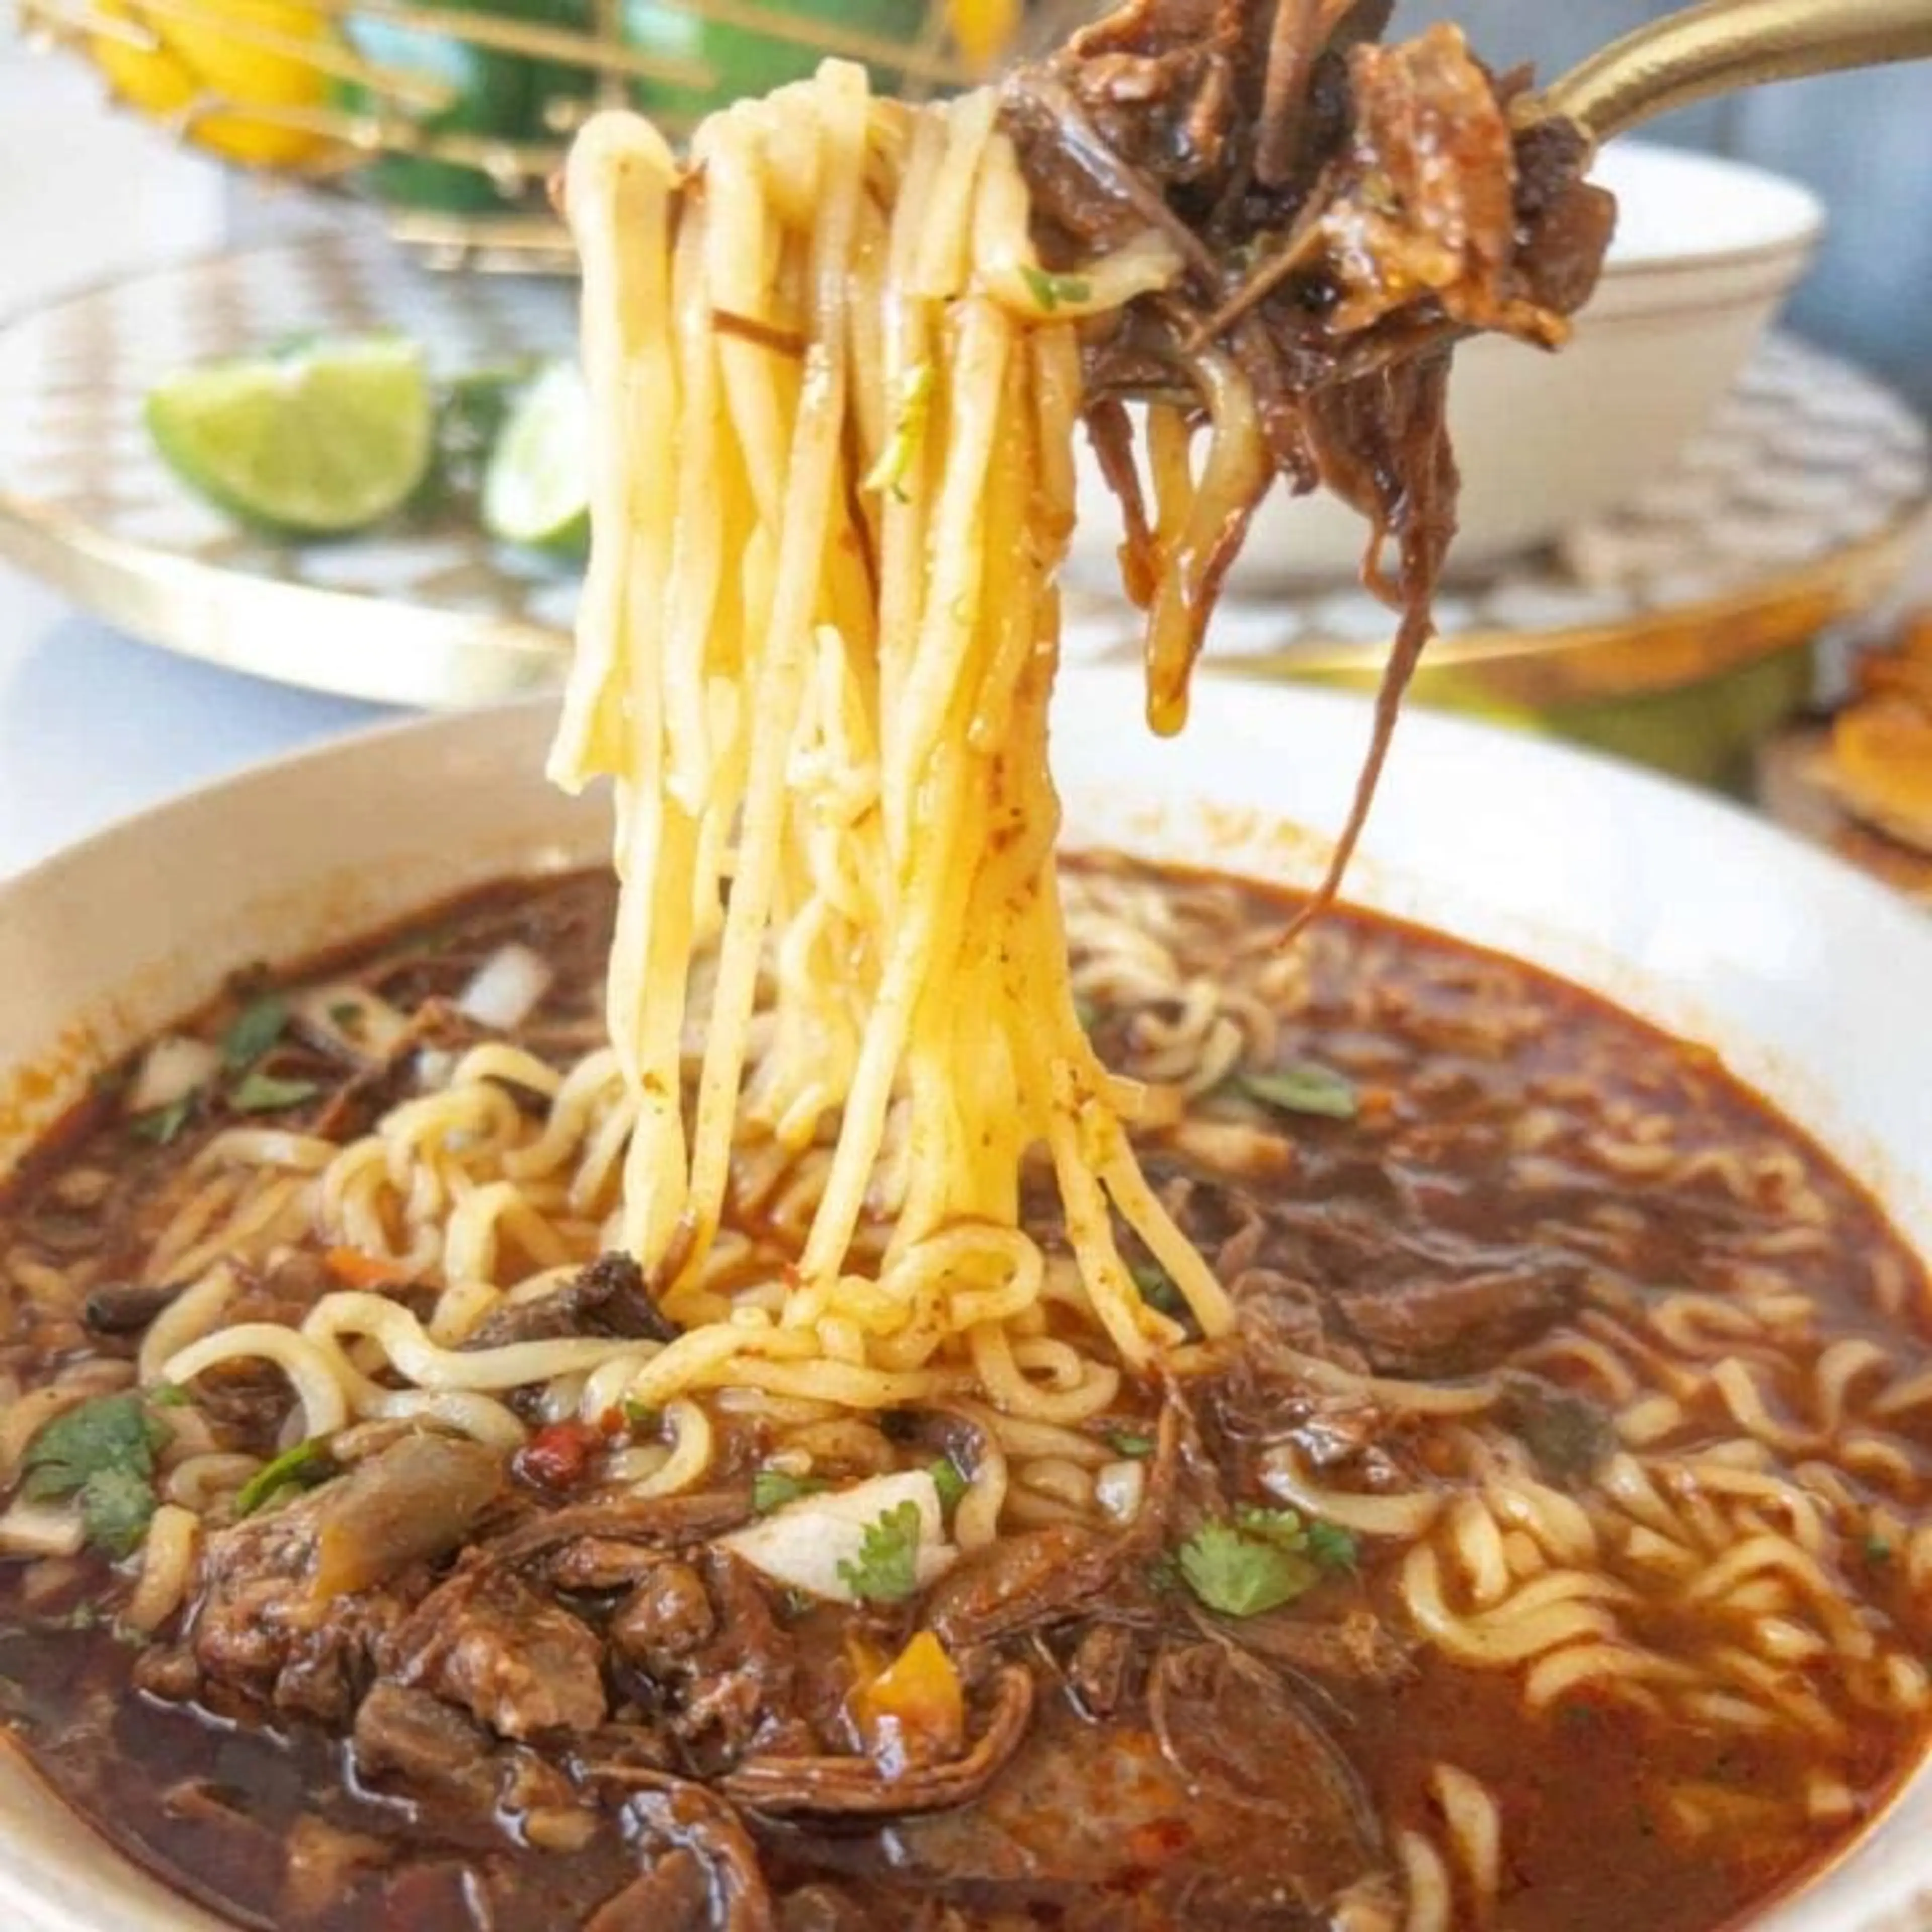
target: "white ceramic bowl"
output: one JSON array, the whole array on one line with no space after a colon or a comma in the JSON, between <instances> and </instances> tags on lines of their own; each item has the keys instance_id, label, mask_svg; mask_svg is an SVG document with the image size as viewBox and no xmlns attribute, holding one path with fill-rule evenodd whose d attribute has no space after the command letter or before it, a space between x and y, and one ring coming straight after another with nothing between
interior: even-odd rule
<instances>
[{"instance_id":1,"label":"white ceramic bowl","mask_svg":"<svg viewBox=\"0 0 1932 1932\"><path fill-rule=\"evenodd\" d=\"M1728 806L1586 755L1424 712L1406 718L1349 896L1546 964L1662 1022L1702 1037L1875 1186L1921 1251L1932 1250L1932 1042L1923 1007L1932 976L1932 926L1871 884ZM548 709L535 705L392 728L251 772L106 832L0 890L0 1168L109 1055L210 993L229 969L259 957L296 955L440 895L514 869L596 861L608 848L602 802L565 800L540 779ZM1351 697L1211 683L1199 692L1190 732L1168 743L1142 733L1138 685L1124 673L1079 672L1065 680L1055 745L1071 839L1306 881L1321 864L1350 791L1367 714ZM0 1750L0 1925L15 1932L202 1932L216 1923L121 1862ZM1908 1902L1932 1884L1932 1776L1921 1775L1888 1817L1827 1876L1764 1919L1759 1932L1905 1932Z\"/></svg>"},{"instance_id":2,"label":"white ceramic bowl","mask_svg":"<svg viewBox=\"0 0 1932 1932\"><path fill-rule=\"evenodd\" d=\"M1568 346L1553 356L1501 338L1481 337L1460 349L1451 385L1450 425L1463 479L1460 532L1450 568L1460 574L1549 541L1660 476L1733 383L1785 296L1804 270L1824 226L1822 205L1807 188L1762 170L1714 157L1641 143L1616 142L1604 150L1592 177L1617 194L1622 212L1605 274ZM1263 506L1228 580L1234 590L1260 592L1301 581L1350 577L1359 564L1366 528L1360 518L1326 494L1298 500L1278 488ZM1083 442L1074 571L1083 583L1105 581L1121 537L1119 512Z\"/></svg>"}]
</instances>

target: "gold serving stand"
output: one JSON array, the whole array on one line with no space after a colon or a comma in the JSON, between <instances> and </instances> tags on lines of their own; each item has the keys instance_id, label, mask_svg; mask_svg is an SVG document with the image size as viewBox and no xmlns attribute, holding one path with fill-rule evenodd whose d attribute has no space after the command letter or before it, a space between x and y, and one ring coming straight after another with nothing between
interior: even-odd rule
<instances>
[{"instance_id":1,"label":"gold serving stand","mask_svg":"<svg viewBox=\"0 0 1932 1932\"><path fill-rule=\"evenodd\" d=\"M397 250L376 222L361 219L291 242L117 280L0 328L0 551L123 630L161 646L293 685L410 706L466 706L550 686L561 679L578 588L574 570L491 545L472 514L445 512L335 543L279 544L242 530L190 495L153 451L142 414L147 391L184 365L304 333L395 328L421 342L441 376L572 352L575 317L566 284L526 277L447 277ZM1605 743L1693 776L1734 783L1740 754L1809 695L1810 639L1879 598L1904 562L1929 493L1925 430L1905 404L1837 359L1774 338L1674 473L1614 515L1569 533L1561 544L1446 589L1418 688L1423 698ZM1366 684L1378 674L1390 616L1354 585L1328 584L1258 603L1231 599L1217 616L1206 661L1216 671ZM1105 585L1075 585L1068 595L1070 656L1130 656L1138 646L1138 620Z\"/></svg>"}]
</instances>

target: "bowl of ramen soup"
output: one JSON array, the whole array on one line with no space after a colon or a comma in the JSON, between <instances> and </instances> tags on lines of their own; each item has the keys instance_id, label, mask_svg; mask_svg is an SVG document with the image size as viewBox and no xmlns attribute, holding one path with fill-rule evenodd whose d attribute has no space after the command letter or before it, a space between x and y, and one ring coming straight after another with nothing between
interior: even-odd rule
<instances>
[{"instance_id":1,"label":"bowl of ramen soup","mask_svg":"<svg viewBox=\"0 0 1932 1932\"><path fill-rule=\"evenodd\" d=\"M1611 767L1424 717L1390 734L1456 516L1444 414L1451 347L1470 329L1554 343L1594 281L1610 215L1574 128L1511 122L1509 86L1447 26L1385 44L1385 8L1200 8L1134 5L988 92L910 106L848 62L705 122L682 158L646 122L604 112L578 134L560 190L582 262L593 547L562 704L401 728L252 773L104 836L8 889L0 914L0 1916L26 1932L1024 1932L1879 1931L1923 1886L1932 1631L1932 1343L1925 1136L1932 933L1873 888L1752 822ZM1378 702L1190 686L1216 587L1271 475L1311 462L1396 536L1393 668ZM1122 393L1145 392L1159 505L1129 560L1150 614L1147 676L1055 674L1078 426L1131 464Z\"/></svg>"},{"instance_id":2,"label":"bowl of ramen soup","mask_svg":"<svg viewBox=\"0 0 1932 1932\"><path fill-rule=\"evenodd\" d=\"M1103 1202L1131 1288L1174 1331L1145 1371L1096 1342L1049 1149L1020 1150L1015 1244L970 1204L936 1213L932 1280L909 1280L888 1217L914 1210L886 1148L828 1313L790 1304L833 1138L741 1126L696 1295L626 1258L625 1142L640 1117L610 1046L604 982L616 902L604 808L542 782L546 707L405 725L262 768L106 833L7 887L0 923L4 1509L0 1509L0 1912L20 1932L814 1928L1476 1928L1880 1932L1924 1886L1932 1400L1925 1136L1932 932L1865 883L1733 811L1588 758L1423 713L1405 721L1345 903L1283 942L1348 796L1369 713L1351 698L1207 685L1178 742L1144 734L1136 680L1080 672L1055 700L1062 901L1078 1019L1120 1088L1140 1174L1232 1309L1204 1321L1151 1245ZM747 1111L782 1042L754 1019ZM964 1298L967 1341L934 1347L919 1330Z\"/></svg>"}]
</instances>

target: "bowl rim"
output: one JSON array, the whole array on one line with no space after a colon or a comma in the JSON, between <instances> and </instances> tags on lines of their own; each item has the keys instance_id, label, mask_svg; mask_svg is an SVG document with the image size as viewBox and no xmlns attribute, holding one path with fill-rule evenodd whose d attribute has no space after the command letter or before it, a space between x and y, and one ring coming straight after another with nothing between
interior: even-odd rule
<instances>
[{"instance_id":1,"label":"bowl rim","mask_svg":"<svg viewBox=\"0 0 1932 1932\"><path fill-rule=\"evenodd\" d=\"M1738 158L1659 142L1627 139L1608 144L1600 158L1616 165L1634 163L1636 174L1660 176L1673 170L1684 174L1687 190L1700 180L1758 197L1773 214L1782 217L1768 224L1777 231L1748 242L1729 245L1649 240L1640 247L1612 240L1601 277L1604 286L1702 274L1715 269L1803 260L1816 248L1828 224L1828 206L1810 185L1779 171Z\"/></svg>"},{"instance_id":2,"label":"bowl rim","mask_svg":"<svg viewBox=\"0 0 1932 1932\"><path fill-rule=\"evenodd\" d=\"M1740 808L1609 759L1442 715L1417 711L1403 719L1390 776L1400 812L1414 816L1417 784L1402 771L1467 774L1472 790L1506 781L1517 788L1509 812L1488 826L1456 805L1457 837L1472 823L1483 839L1515 838L1549 880L1591 872L1591 858L1629 830L1634 859L1658 857L1667 832L1683 865L1719 869L1733 861L1777 885L1826 926L1834 917L1886 956L1885 971L1903 977L1922 959L1932 980L1932 926L1876 884ZM213 819L271 816L277 798L332 776L351 785L364 774L390 800L414 790L427 802L452 777L473 809L486 784L527 805L550 796L527 750L537 745L556 700L540 698L461 715L384 720L296 752L271 757L106 826L0 884L0 956L6 952L16 908L46 921L50 895L85 890L90 874L122 847L151 849ZM1230 799L1259 781L1221 778L1226 765L1274 776L1306 759L1314 782L1328 786L1354 758L1369 709L1360 698L1326 692L1275 691L1223 677L1203 681L1185 754L1149 740L1130 764L1146 783L1118 814L1159 810L1168 795ZM1866 1852L1892 1826L1908 1792L1919 1816L1932 1802L1932 1767L1922 1760L1880 1822L1866 1826L1835 1865L1810 1874L1799 1892L1768 1904L1764 1932L1838 1932L1852 1924L1873 1932L1932 1879L1932 1858L1892 1832L1890 1859L1868 1877ZM1055 735L1084 740L1080 778L1063 784L1074 821L1118 791L1121 729L1138 734L1140 679L1135 670L1067 666ZM30 1841L32 1819L10 1803L0 1814L0 1904L35 1912L24 1922L62 1932L100 1932L84 1906L94 1885L116 1898L116 1880ZM1377 838L1372 819L1363 871L1352 875L1350 898L1455 930L1431 899L1418 906L1402 898L1400 841ZM1880 1196L1910 1241L1930 1252L1932 1149L1916 1146L1903 1174L1883 1175ZM1292 849L1276 844L1282 821L1274 818L1208 848L1228 869L1310 869L1322 862L1319 838ZM1651 900L1656 931L1672 930L1665 881L1636 866L1607 886ZM1658 1016L1573 961L1525 944L1529 956L1653 1018ZM1913 1054L1932 1071L1928 1043L1909 1040L1874 1076L1884 1082L1913 1078ZM1714 933L1730 913L1750 915L1748 894L1724 906L1690 905L1685 919ZM378 819L374 799L360 822L383 824L384 853L406 848L419 831ZM345 848L356 834L322 826L302 833L305 850ZM144 1927L206 1926L207 1918L183 1900L172 1915L140 1919ZM1543 926L1534 890L1510 877L1498 889ZM1538 850L1537 839L1565 830L1582 849ZM1604 895L1604 880L1580 878L1575 907ZM1640 976L1664 970L1648 956L1626 963ZM550 836L549 814L528 834L533 848ZM1743 1068L1786 1112L1793 1100ZM1846 1010L1856 1026L1865 1010L1853 986ZM1322 812L1338 818L1346 801L1340 787ZM1842 1142L1822 1136L1836 1159L1851 1160ZM520 762L506 784L502 760L513 753ZM1555 932L1574 906L1549 911ZM62 982L48 1004L75 997ZM1523 796L1539 800L1538 812L1521 812ZM586 808L602 832L601 800ZM0 1066L0 1093L13 1070Z\"/></svg>"}]
</instances>

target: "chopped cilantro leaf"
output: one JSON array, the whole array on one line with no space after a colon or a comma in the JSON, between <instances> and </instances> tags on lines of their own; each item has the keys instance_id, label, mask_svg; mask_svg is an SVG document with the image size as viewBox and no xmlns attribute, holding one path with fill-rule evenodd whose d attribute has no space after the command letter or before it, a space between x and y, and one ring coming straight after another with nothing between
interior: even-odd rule
<instances>
[{"instance_id":1,"label":"chopped cilantro leaf","mask_svg":"<svg viewBox=\"0 0 1932 1932\"><path fill-rule=\"evenodd\" d=\"M1323 1568L1334 1570L1352 1570L1356 1568L1360 1552L1354 1534L1338 1526L1318 1521L1310 1524L1306 1533L1307 1552Z\"/></svg>"},{"instance_id":2,"label":"chopped cilantro leaf","mask_svg":"<svg viewBox=\"0 0 1932 1932\"><path fill-rule=\"evenodd\" d=\"M1294 1062L1274 1071L1238 1075L1238 1085L1249 1096L1277 1111L1346 1120L1358 1117L1360 1097L1353 1083L1342 1076L1311 1062Z\"/></svg>"},{"instance_id":3,"label":"chopped cilantro leaf","mask_svg":"<svg viewBox=\"0 0 1932 1932\"><path fill-rule=\"evenodd\" d=\"M238 1491L234 1504L238 1517L244 1517L328 1480L337 1470L322 1441L312 1438L295 1445L266 1462Z\"/></svg>"},{"instance_id":4,"label":"chopped cilantro leaf","mask_svg":"<svg viewBox=\"0 0 1932 1932\"><path fill-rule=\"evenodd\" d=\"M88 1477L77 1495L84 1532L89 1543L109 1556L118 1559L130 1555L143 1539L158 1504L152 1480L129 1468L104 1468Z\"/></svg>"},{"instance_id":5,"label":"chopped cilantro leaf","mask_svg":"<svg viewBox=\"0 0 1932 1932\"><path fill-rule=\"evenodd\" d=\"M139 1393L128 1391L85 1402L58 1417L34 1436L23 1456L21 1494L32 1502L74 1498L88 1540L112 1557L125 1556L139 1544L155 1507L155 1451L170 1438L168 1425L152 1414Z\"/></svg>"},{"instance_id":6,"label":"chopped cilantro leaf","mask_svg":"<svg viewBox=\"0 0 1932 1932\"><path fill-rule=\"evenodd\" d=\"M251 1070L238 1084L230 1096L230 1104L237 1111L246 1113L275 1112L292 1108L311 1098L320 1090L314 1081L284 1078Z\"/></svg>"},{"instance_id":7,"label":"chopped cilantro leaf","mask_svg":"<svg viewBox=\"0 0 1932 1932\"><path fill-rule=\"evenodd\" d=\"M193 1089L171 1102L135 1116L129 1124L129 1132L138 1138L158 1146L169 1146L177 1137L195 1110L200 1089Z\"/></svg>"},{"instance_id":8,"label":"chopped cilantro leaf","mask_svg":"<svg viewBox=\"0 0 1932 1932\"><path fill-rule=\"evenodd\" d=\"M1234 1617L1248 1617L1276 1608L1303 1594L1317 1580L1316 1567L1309 1557L1222 1522L1206 1522L1180 1546L1177 1554L1181 1574L1196 1597L1208 1608Z\"/></svg>"},{"instance_id":9,"label":"chopped cilantro leaf","mask_svg":"<svg viewBox=\"0 0 1932 1932\"><path fill-rule=\"evenodd\" d=\"M74 1492L94 1471L108 1468L126 1468L146 1476L154 1471L155 1451L170 1438L168 1426L148 1414L141 1395L128 1391L82 1402L56 1418L32 1438L22 1459L22 1467L35 1478L39 1497Z\"/></svg>"},{"instance_id":10,"label":"chopped cilantro leaf","mask_svg":"<svg viewBox=\"0 0 1932 1932\"><path fill-rule=\"evenodd\" d=\"M250 1002L230 1024L221 1040L224 1064L231 1072L240 1072L249 1066L277 1041L287 1022L288 1008L286 999L279 993L270 992Z\"/></svg>"},{"instance_id":11,"label":"chopped cilantro leaf","mask_svg":"<svg viewBox=\"0 0 1932 1932\"><path fill-rule=\"evenodd\" d=\"M1244 1506L1237 1511L1236 1522L1244 1533L1300 1552L1306 1547L1306 1531L1300 1516L1294 1510Z\"/></svg>"},{"instance_id":12,"label":"chopped cilantro leaf","mask_svg":"<svg viewBox=\"0 0 1932 1932\"><path fill-rule=\"evenodd\" d=\"M621 1405L622 1417L628 1425L636 1430L656 1427L659 1420L659 1411L633 1398L626 1397Z\"/></svg>"},{"instance_id":13,"label":"chopped cilantro leaf","mask_svg":"<svg viewBox=\"0 0 1932 1932\"><path fill-rule=\"evenodd\" d=\"M1893 1555L1892 1546L1888 1539L1875 1533L1865 1537L1863 1548L1866 1561L1874 1566L1888 1563Z\"/></svg>"},{"instance_id":14,"label":"chopped cilantro leaf","mask_svg":"<svg viewBox=\"0 0 1932 1932\"><path fill-rule=\"evenodd\" d=\"M837 1573L858 1599L875 1602L899 1602L912 1597L917 1588L916 1561L922 1522L918 1504L909 1499L886 1510L865 1530L857 1562L841 1560Z\"/></svg>"},{"instance_id":15,"label":"chopped cilantro leaf","mask_svg":"<svg viewBox=\"0 0 1932 1932\"><path fill-rule=\"evenodd\" d=\"M760 1515L767 1514L806 1496L821 1492L828 1486L823 1479L808 1476L794 1476L779 1470L760 1470L754 1477L752 1496L754 1510Z\"/></svg>"},{"instance_id":16,"label":"chopped cilantro leaf","mask_svg":"<svg viewBox=\"0 0 1932 1932\"><path fill-rule=\"evenodd\" d=\"M1297 1554L1309 1556L1324 1569L1353 1569L1358 1559L1355 1537L1346 1529L1321 1521L1305 1520L1294 1510L1246 1506L1237 1511L1236 1524L1243 1533Z\"/></svg>"},{"instance_id":17,"label":"chopped cilantro leaf","mask_svg":"<svg viewBox=\"0 0 1932 1932\"><path fill-rule=\"evenodd\" d=\"M1030 264L1023 266L1021 272L1030 294L1040 309L1048 315L1055 313L1063 304L1082 303L1090 298L1091 285L1085 278L1064 274L1052 273Z\"/></svg>"},{"instance_id":18,"label":"chopped cilantro leaf","mask_svg":"<svg viewBox=\"0 0 1932 1932\"><path fill-rule=\"evenodd\" d=\"M1118 1455L1130 1459L1142 1459L1152 1455L1156 1447L1156 1438L1145 1432L1127 1430L1108 1431L1106 1439Z\"/></svg>"},{"instance_id":19,"label":"chopped cilantro leaf","mask_svg":"<svg viewBox=\"0 0 1932 1932\"><path fill-rule=\"evenodd\" d=\"M1208 1607L1232 1616L1246 1617L1277 1607L1304 1594L1325 1571L1353 1569L1357 1560L1356 1540L1350 1532L1331 1524L1306 1520L1295 1510L1250 1506L1239 1509L1234 1521L1205 1522L1178 1552L1180 1572L1196 1597Z\"/></svg>"},{"instance_id":20,"label":"chopped cilantro leaf","mask_svg":"<svg viewBox=\"0 0 1932 1932\"><path fill-rule=\"evenodd\" d=\"M970 1480L950 1456L942 1456L931 1464L929 1472L934 1479L942 1510L949 1513L956 1508L970 1487Z\"/></svg>"}]
</instances>

